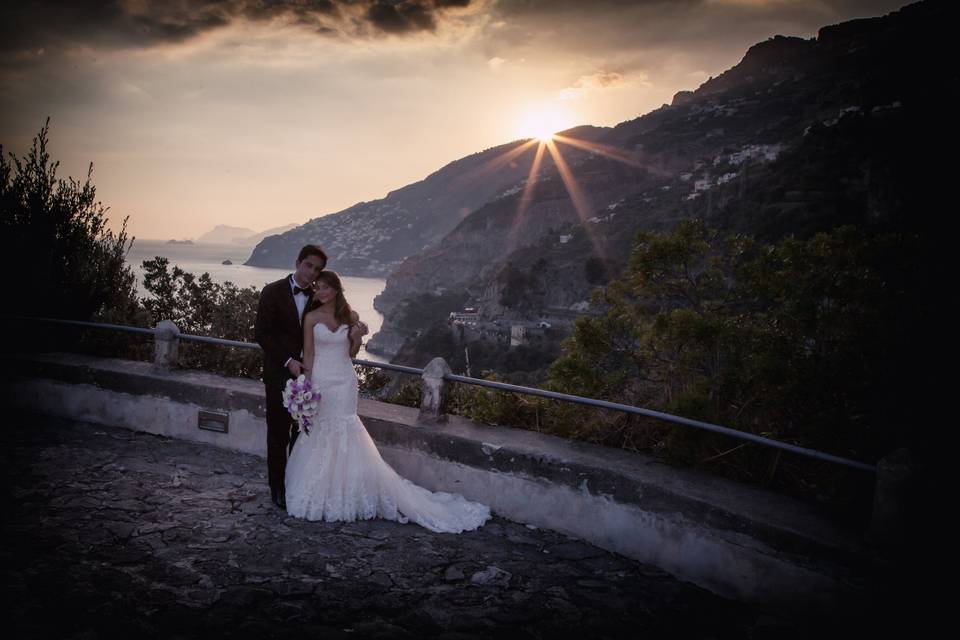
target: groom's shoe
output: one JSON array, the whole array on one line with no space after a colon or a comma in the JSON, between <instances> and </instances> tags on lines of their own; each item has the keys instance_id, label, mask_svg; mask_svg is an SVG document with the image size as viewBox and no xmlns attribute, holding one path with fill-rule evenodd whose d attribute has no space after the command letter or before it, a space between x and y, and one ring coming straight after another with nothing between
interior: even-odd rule
<instances>
[{"instance_id":1,"label":"groom's shoe","mask_svg":"<svg viewBox=\"0 0 960 640\"><path fill-rule=\"evenodd\" d=\"M272 502L279 508L285 511L287 507L286 506L285 497L283 493L272 493Z\"/></svg>"}]
</instances>

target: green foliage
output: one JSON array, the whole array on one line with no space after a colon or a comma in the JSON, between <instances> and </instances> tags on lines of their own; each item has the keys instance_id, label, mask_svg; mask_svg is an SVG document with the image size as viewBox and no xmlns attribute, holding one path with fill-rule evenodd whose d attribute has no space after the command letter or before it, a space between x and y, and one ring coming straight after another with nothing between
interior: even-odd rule
<instances>
[{"instance_id":1,"label":"green foliage","mask_svg":"<svg viewBox=\"0 0 960 640\"><path fill-rule=\"evenodd\" d=\"M592 285L602 285L607 283L610 278L610 270L606 262L601 258L597 256L590 256L584 263L584 276L586 281Z\"/></svg>"},{"instance_id":2,"label":"green foliage","mask_svg":"<svg viewBox=\"0 0 960 640\"><path fill-rule=\"evenodd\" d=\"M389 374L378 368L362 365L353 365L357 374L359 390L361 394L370 395L374 395L384 389L391 379Z\"/></svg>"},{"instance_id":3,"label":"green foliage","mask_svg":"<svg viewBox=\"0 0 960 640\"><path fill-rule=\"evenodd\" d=\"M107 228L106 208L97 200L92 178L92 163L84 181L58 179L56 175L59 163L51 161L47 151L49 124L47 120L24 159L9 154L9 162L0 145L0 232L4 245L0 257L0 268L7 274L23 274L9 280L8 296L29 313L73 319L88 320L113 308L128 309L135 304L135 277L124 261L132 241L128 241L125 221L117 234Z\"/></svg>"},{"instance_id":4,"label":"green foliage","mask_svg":"<svg viewBox=\"0 0 960 640\"><path fill-rule=\"evenodd\" d=\"M407 342L394 359L394 363L423 368L433 357L442 357L456 373L466 373L468 357L472 373L487 370L496 371L514 384L534 384L543 381L547 367L559 356L559 337L549 336L539 340L533 339L529 345L509 347L505 337L502 341L487 338L475 339L466 339L463 332L443 321L438 321Z\"/></svg>"},{"instance_id":5,"label":"green foliage","mask_svg":"<svg viewBox=\"0 0 960 640\"><path fill-rule=\"evenodd\" d=\"M501 287L499 299L499 303L504 307L518 309L541 309L546 288L542 278L548 263L541 258L531 265L528 271L508 261L497 274L497 283Z\"/></svg>"},{"instance_id":6,"label":"green foliage","mask_svg":"<svg viewBox=\"0 0 960 640\"><path fill-rule=\"evenodd\" d=\"M540 399L515 393L502 391L473 385L454 383L451 387L448 403L448 412L491 424L505 424L537 431L541 430L545 403ZM503 382L502 378L491 372L486 372L482 377L487 380Z\"/></svg>"},{"instance_id":7,"label":"green foliage","mask_svg":"<svg viewBox=\"0 0 960 640\"><path fill-rule=\"evenodd\" d=\"M198 277L175 266L170 270L168 258L157 257L143 262L144 285L151 296L142 300L143 307L149 315L151 327L165 319L173 321L182 333L254 343L254 328L259 292L255 287L240 288L229 282L221 284L212 281L207 272ZM179 354L180 366L209 370L225 375L259 379L262 373L262 356L260 350L210 345L181 341Z\"/></svg>"},{"instance_id":8,"label":"green foliage","mask_svg":"<svg viewBox=\"0 0 960 640\"><path fill-rule=\"evenodd\" d=\"M413 378L409 376L401 374L398 378L395 390L388 393L384 396L385 401L394 404L411 407L419 407L422 396L422 386L419 378Z\"/></svg>"},{"instance_id":9,"label":"green foliage","mask_svg":"<svg viewBox=\"0 0 960 640\"><path fill-rule=\"evenodd\" d=\"M511 262L507 262L497 275L497 282L502 288L500 293L499 302L503 307L512 308L521 306L527 295L527 290L531 283L527 274L521 269L514 267Z\"/></svg>"},{"instance_id":10,"label":"green foliage","mask_svg":"<svg viewBox=\"0 0 960 640\"><path fill-rule=\"evenodd\" d=\"M462 310L468 298L466 293L462 291L449 291L438 294L424 293L401 302L394 311L396 325L401 332L408 333L425 330L434 323L441 321L445 322L451 312Z\"/></svg>"},{"instance_id":11,"label":"green foliage","mask_svg":"<svg viewBox=\"0 0 960 640\"><path fill-rule=\"evenodd\" d=\"M639 234L627 272L594 300L606 311L602 317L580 319L550 372L549 388L657 409L871 462L904 443L909 436L899 426L894 398L908 371L909 345L902 332L916 323L917 301L911 298L915 280L916 239L900 235L868 236L854 227L843 227L802 240L788 238L773 246L760 246L744 235L724 237L698 220L682 222L672 234ZM682 462L706 463L742 478L781 484L798 493L822 497L829 492L822 466L800 460L783 461L776 453L699 431L638 421L634 428L645 432L632 439ZM622 419L574 409L568 419L588 421L609 434Z\"/></svg>"}]
</instances>

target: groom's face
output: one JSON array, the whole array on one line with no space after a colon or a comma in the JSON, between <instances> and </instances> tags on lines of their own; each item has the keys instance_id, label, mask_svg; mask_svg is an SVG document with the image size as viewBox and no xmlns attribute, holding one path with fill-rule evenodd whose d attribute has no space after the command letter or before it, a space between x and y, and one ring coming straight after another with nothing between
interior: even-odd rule
<instances>
[{"instance_id":1,"label":"groom's face","mask_svg":"<svg viewBox=\"0 0 960 640\"><path fill-rule=\"evenodd\" d=\"M296 264L296 279L303 285L314 282L326 264L318 257L313 255L309 255Z\"/></svg>"}]
</instances>

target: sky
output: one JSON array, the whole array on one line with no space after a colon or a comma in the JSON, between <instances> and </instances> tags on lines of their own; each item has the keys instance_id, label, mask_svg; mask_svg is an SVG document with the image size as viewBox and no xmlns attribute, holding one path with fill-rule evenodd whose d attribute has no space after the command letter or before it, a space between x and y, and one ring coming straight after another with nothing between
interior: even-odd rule
<instances>
[{"instance_id":1,"label":"sky","mask_svg":"<svg viewBox=\"0 0 960 640\"><path fill-rule=\"evenodd\" d=\"M611 126L647 113L736 64L751 45L778 34L813 38L821 26L855 18L882 15L907 4L902 0L35 0L3 3L0 12L0 143L5 153L22 157L49 116L50 155L61 163L58 176L83 178L93 162L93 181L115 229L129 215L128 232L142 239L194 238L221 224L261 230L329 214L417 181L450 162L493 146L581 124Z\"/></svg>"}]
</instances>

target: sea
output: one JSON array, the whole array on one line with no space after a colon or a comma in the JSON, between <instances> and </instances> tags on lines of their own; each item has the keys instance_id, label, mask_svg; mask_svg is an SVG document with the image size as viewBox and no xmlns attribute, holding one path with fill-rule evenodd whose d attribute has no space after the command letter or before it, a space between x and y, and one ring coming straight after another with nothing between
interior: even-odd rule
<instances>
[{"instance_id":1,"label":"sea","mask_svg":"<svg viewBox=\"0 0 960 640\"><path fill-rule=\"evenodd\" d=\"M259 289L268 283L284 277L293 272L296 255L291 257L291 266L287 269L265 268L242 265L252 253L253 247L228 244L172 244L162 240L146 240L136 239L127 256L127 262L137 275L138 294L144 298L148 295L143 285L143 261L153 259L158 256L166 257L170 263L198 276L205 272L209 274L212 280L219 283L230 282L242 288L253 286ZM383 324L383 316L373 308L373 300L387 286L384 279L360 277L341 276L347 300L369 327L370 333L365 340L377 332ZM382 362L387 361L384 357L368 353L363 346L356 358ZM222 263L227 260L233 263L226 265ZM332 263L330 267L336 270L336 266Z\"/></svg>"}]
</instances>

